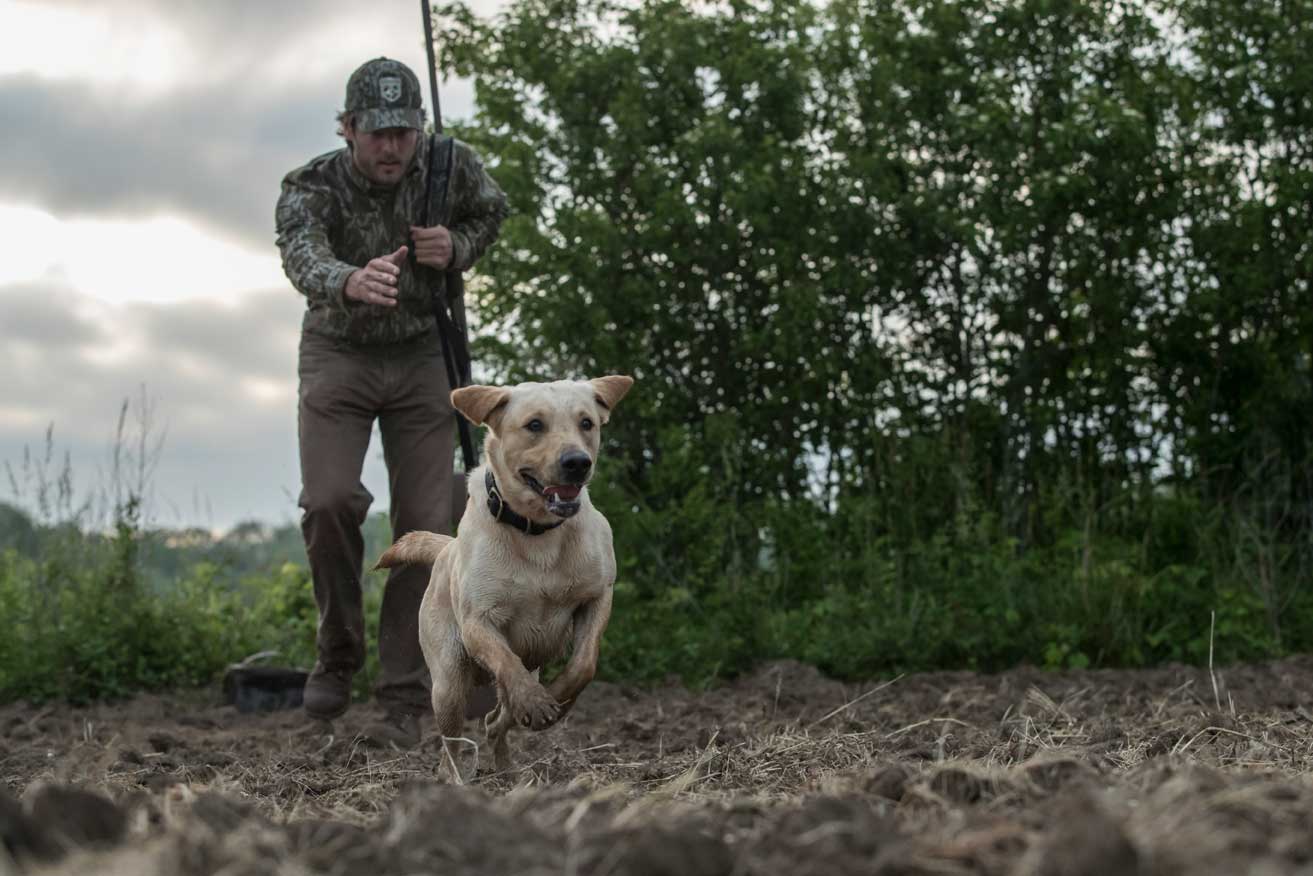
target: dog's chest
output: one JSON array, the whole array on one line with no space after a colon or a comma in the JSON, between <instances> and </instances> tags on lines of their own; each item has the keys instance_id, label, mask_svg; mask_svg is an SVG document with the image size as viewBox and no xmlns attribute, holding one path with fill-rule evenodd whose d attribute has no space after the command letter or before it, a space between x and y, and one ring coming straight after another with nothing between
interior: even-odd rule
<instances>
[{"instance_id":1,"label":"dog's chest","mask_svg":"<svg viewBox=\"0 0 1313 876\"><path fill-rule=\"evenodd\" d=\"M507 569L514 581L514 589L524 596L529 596L545 605L573 608L582 603L600 596L604 588L607 569L602 557L593 551L579 550L564 550L551 555L541 554L525 557L525 562L509 565Z\"/></svg>"},{"instance_id":2,"label":"dog's chest","mask_svg":"<svg viewBox=\"0 0 1313 876\"><path fill-rule=\"evenodd\" d=\"M564 654L572 637L575 613L579 607L600 595L601 586L587 581L553 576L515 580L501 612L498 625L513 650L529 668L537 668Z\"/></svg>"},{"instance_id":3,"label":"dog's chest","mask_svg":"<svg viewBox=\"0 0 1313 876\"><path fill-rule=\"evenodd\" d=\"M599 575L573 574L556 570L534 573L522 573L516 577L515 588L523 603L532 603L542 613L550 614L560 611L571 613L580 605L601 595L603 586Z\"/></svg>"}]
</instances>

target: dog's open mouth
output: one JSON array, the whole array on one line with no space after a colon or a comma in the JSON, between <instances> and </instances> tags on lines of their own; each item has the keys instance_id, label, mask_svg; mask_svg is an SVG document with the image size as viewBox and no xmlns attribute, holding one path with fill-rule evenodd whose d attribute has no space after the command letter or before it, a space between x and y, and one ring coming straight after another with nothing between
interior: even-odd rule
<instances>
[{"instance_id":1,"label":"dog's open mouth","mask_svg":"<svg viewBox=\"0 0 1313 876\"><path fill-rule=\"evenodd\" d=\"M579 498L582 491L582 485L555 485L545 486L539 481L527 470L522 469L519 473L523 482L546 500L548 511L557 517L568 518L576 514L580 509L581 505Z\"/></svg>"}]
</instances>

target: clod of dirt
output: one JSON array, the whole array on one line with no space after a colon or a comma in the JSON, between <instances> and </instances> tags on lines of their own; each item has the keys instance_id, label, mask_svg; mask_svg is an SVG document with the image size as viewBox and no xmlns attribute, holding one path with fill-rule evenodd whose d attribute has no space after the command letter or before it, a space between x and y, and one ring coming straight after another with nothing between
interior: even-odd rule
<instances>
[{"instance_id":1,"label":"clod of dirt","mask_svg":"<svg viewBox=\"0 0 1313 876\"><path fill-rule=\"evenodd\" d=\"M318 873L330 873L352 862L352 856L361 857L361 851L369 849L371 837L369 832L358 826L336 821L319 820L299 822L287 826L287 832L290 848L311 871Z\"/></svg>"},{"instance_id":2,"label":"clod of dirt","mask_svg":"<svg viewBox=\"0 0 1313 876\"><path fill-rule=\"evenodd\" d=\"M126 813L111 800L95 792L68 786L44 785L32 791L25 804L31 819L69 847L105 847L119 843L127 833L128 821Z\"/></svg>"},{"instance_id":3,"label":"clod of dirt","mask_svg":"<svg viewBox=\"0 0 1313 876\"><path fill-rule=\"evenodd\" d=\"M944 767L935 772L928 784L931 790L950 801L962 805L968 805L997 796L998 789L996 781L956 767Z\"/></svg>"},{"instance_id":4,"label":"clod of dirt","mask_svg":"<svg viewBox=\"0 0 1313 876\"><path fill-rule=\"evenodd\" d=\"M1056 807L1053 828L1039 848L1034 876L1106 876L1111 873L1120 876L1135 876L1141 872L1139 855L1118 821L1111 816L1096 799L1082 791L1067 797Z\"/></svg>"},{"instance_id":5,"label":"clod of dirt","mask_svg":"<svg viewBox=\"0 0 1313 876\"><path fill-rule=\"evenodd\" d=\"M289 824L286 828L293 850L323 849L338 845L362 844L370 833L360 826L345 822L328 820L308 820Z\"/></svg>"},{"instance_id":6,"label":"clod of dirt","mask_svg":"<svg viewBox=\"0 0 1313 876\"><path fill-rule=\"evenodd\" d=\"M217 834L221 835L233 831L252 820L265 821L250 804L214 793L201 793L190 803L190 816Z\"/></svg>"},{"instance_id":7,"label":"clod of dirt","mask_svg":"<svg viewBox=\"0 0 1313 876\"><path fill-rule=\"evenodd\" d=\"M147 742L152 746L152 750L156 752L166 753L171 751L180 746L180 740L175 736L171 734L159 732L155 732L148 735Z\"/></svg>"},{"instance_id":8,"label":"clod of dirt","mask_svg":"<svg viewBox=\"0 0 1313 876\"><path fill-rule=\"evenodd\" d=\"M1040 791L1051 794L1080 783L1091 782L1095 779L1097 774L1088 765L1069 758L1039 758L1022 765L1022 771L1026 778Z\"/></svg>"},{"instance_id":9,"label":"clod of dirt","mask_svg":"<svg viewBox=\"0 0 1313 876\"><path fill-rule=\"evenodd\" d=\"M892 821L877 814L866 800L860 798L820 796L805 799L799 808L786 811L771 825L767 825L760 839L745 851L746 862L739 867L743 873L796 873L805 876L832 876L836 874L872 874L900 872L898 862L904 859L905 841L899 838L896 826Z\"/></svg>"},{"instance_id":10,"label":"clod of dirt","mask_svg":"<svg viewBox=\"0 0 1313 876\"><path fill-rule=\"evenodd\" d=\"M21 803L0 790L0 845L10 858L20 862L25 860L40 861L53 861L63 852L60 844L37 822L24 812Z\"/></svg>"},{"instance_id":11,"label":"clod of dirt","mask_svg":"<svg viewBox=\"0 0 1313 876\"><path fill-rule=\"evenodd\" d=\"M176 774L165 772L155 772L141 780L140 784L153 794L164 794L170 788L183 782L182 778Z\"/></svg>"},{"instance_id":12,"label":"clod of dirt","mask_svg":"<svg viewBox=\"0 0 1313 876\"><path fill-rule=\"evenodd\" d=\"M1021 857L1028 847L1031 840L1030 832L1020 825L1005 818L976 828L968 829L935 851L935 858L959 862L968 867L971 873L1002 874L1012 872L1012 863Z\"/></svg>"},{"instance_id":13,"label":"clod of dirt","mask_svg":"<svg viewBox=\"0 0 1313 876\"><path fill-rule=\"evenodd\" d=\"M733 856L722 840L698 831L693 827L647 825L640 828L607 831L587 837L567 856L567 874L624 874L628 876L725 876L733 870Z\"/></svg>"},{"instance_id":14,"label":"clod of dirt","mask_svg":"<svg viewBox=\"0 0 1313 876\"><path fill-rule=\"evenodd\" d=\"M228 753L215 751L199 751L194 756L194 760L205 766L215 768L219 768L231 766L236 762L236 758L232 755Z\"/></svg>"},{"instance_id":15,"label":"clod of dirt","mask_svg":"<svg viewBox=\"0 0 1313 876\"><path fill-rule=\"evenodd\" d=\"M899 765L892 765L879 769L870 775L864 786L867 791L877 796L896 801L901 800L905 793L908 783L912 781L912 775L910 771Z\"/></svg>"},{"instance_id":16,"label":"clod of dirt","mask_svg":"<svg viewBox=\"0 0 1313 876\"><path fill-rule=\"evenodd\" d=\"M381 828L378 853L382 873L413 873L437 871L454 876L478 873L561 874L564 864L564 845L559 835L550 834L526 821L496 810L487 795L478 789L431 783L411 783L398 797Z\"/></svg>"}]
</instances>

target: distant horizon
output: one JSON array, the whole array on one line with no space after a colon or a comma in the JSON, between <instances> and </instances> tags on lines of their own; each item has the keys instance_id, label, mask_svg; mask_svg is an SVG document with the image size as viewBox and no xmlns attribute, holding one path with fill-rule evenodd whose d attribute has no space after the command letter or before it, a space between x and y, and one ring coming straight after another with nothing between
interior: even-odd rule
<instances>
[{"instance_id":1,"label":"distant horizon","mask_svg":"<svg viewBox=\"0 0 1313 876\"><path fill-rule=\"evenodd\" d=\"M70 517L76 517L87 531L112 531L113 487L109 469L113 442L107 442L101 463L91 471L80 472L69 453L67 483L72 487L71 495L62 500L54 499L61 507L43 514L38 496L43 491L53 496L64 477L65 451L58 446L58 433L55 429L49 456L49 468L41 475L37 465L46 465L47 453L43 431L40 453L31 445L25 448L31 461L25 478L23 459L0 459L0 503L17 509L39 525L54 525L71 522ZM276 529L286 526L299 526L301 513L294 495L290 498L287 512L281 516L237 517L220 525L209 525L196 519L213 513L213 508L197 509L189 516L149 483L143 503L143 528L176 531L202 530L219 539L242 525L255 524ZM388 514L387 498L386 494L371 504L368 515ZM377 465L382 466L381 449L376 429L369 455L378 455ZM167 447L160 447L161 463L167 454Z\"/></svg>"}]
</instances>

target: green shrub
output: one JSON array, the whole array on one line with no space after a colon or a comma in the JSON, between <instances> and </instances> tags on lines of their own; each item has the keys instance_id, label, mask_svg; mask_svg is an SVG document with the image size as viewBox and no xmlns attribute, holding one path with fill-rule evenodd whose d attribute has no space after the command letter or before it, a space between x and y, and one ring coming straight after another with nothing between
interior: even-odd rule
<instances>
[{"instance_id":1,"label":"green shrub","mask_svg":"<svg viewBox=\"0 0 1313 876\"><path fill-rule=\"evenodd\" d=\"M600 485L595 499L613 522L619 571L612 619L604 641L601 676L612 680L647 683L674 677L697 687L749 670L763 660L789 658L811 663L833 676L858 680L903 671L942 669L997 670L1024 663L1043 667L1140 666L1176 661L1229 663L1313 648L1313 605L1295 564L1273 564L1267 578L1256 576L1254 550L1276 558L1293 549L1276 533L1257 534L1253 522L1211 512L1199 498L1164 493L1119 507L1113 516L1048 508L1047 517L1070 521L1044 542L1021 545L996 518L967 502L938 529L882 525L889 513L873 499L847 498L836 516L809 502L765 501L725 504L712 481L677 505L658 509L630 500L621 488ZM12 548L0 553L0 613L10 634L0 638L0 700L58 698L81 701L125 696L135 692L214 684L228 665L258 651L275 650L280 663L308 668L314 663L317 614L307 567L291 561L236 577L224 562L195 561L170 581L141 575L136 526L125 525L104 539L64 526L41 531L41 549L31 556ZM364 698L377 674L377 621L384 577L374 573L364 583L369 662L356 679L356 694Z\"/></svg>"},{"instance_id":2,"label":"green shrub","mask_svg":"<svg viewBox=\"0 0 1313 876\"><path fill-rule=\"evenodd\" d=\"M259 651L276 650L276 663L307 668L314 664L317 616L309 574L304 566L290 562L267 574L247 576L233 585L214 564L199 563L174 585L154 591L111 587L112 555L83 566L68 566L57 559L36 561L9 550L0 555L0 616L4 616L9 634L0 638L0 702L24 699L39 701L56 698L77 702L116 698L140 692L215 684L229 665ZM367 578L365 601L368 641L376 643L381 577ZM377 659L371 648L365 669L356 677L356 694L366 695L377 672Z\"/></svg>"},{"instance_id":3,"label":"green shrub","mask_svg":"<svg viewBox=\"0 0 1313 876\"><path fill-rule=\"evenodd\" d=\"M1197 499L1159 495L1137 509L1129 522L1124 508L1111 520L1095 515L1080 525L1057 531L1049 542L1022 547L988 514L958 517L936 531L918 535L872 531L853 521L875 519L854 502L839 521L805 503L740 514L734 524L741 528L749 518L762 533L761 559L751 570L722 565L718 576L705 565L684 579L672 567L642 561L660 551L659 537L680 531L681 521L629 522L622 514L616 532L620 578L603 657L602 674L613 679L656 680L673 674L698 684L745 670L761 660L787 657L808 662L839 678L859 679L902 671L961 668L991 671L1025 663L1050 668L1152 665L1172 661L1200 664L1212 657L1217 664L1263 658L1313 648L1310 596L1292 572L1270 586L1290 595L1279 614L1281 637L1247 565L1227 560L1237 537L1220 516L1206 514ZM723 544L730 539L726 519L696 506L689 515L701 523L695 537L702 546ZM646 539L631 551L628 538Z\"/></svg>"}]
</instances>

